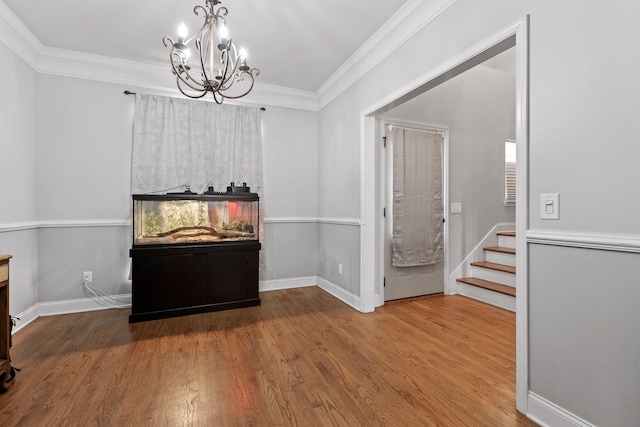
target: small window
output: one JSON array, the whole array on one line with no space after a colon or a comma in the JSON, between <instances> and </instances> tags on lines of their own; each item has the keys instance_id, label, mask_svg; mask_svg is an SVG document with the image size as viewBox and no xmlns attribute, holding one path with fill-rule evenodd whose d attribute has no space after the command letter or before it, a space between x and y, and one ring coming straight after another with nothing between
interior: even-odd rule
<instances>
[{"instance_id":1,"label":"small window","mask_svg":"<svg viewBox=\"0 0 640 427\"><path fill-rule=\"evenodd\" d=\"M515 206L516 200L516 142L512 140L506 140L505 143L505 206Z\"/></svg>"}]
</instances>

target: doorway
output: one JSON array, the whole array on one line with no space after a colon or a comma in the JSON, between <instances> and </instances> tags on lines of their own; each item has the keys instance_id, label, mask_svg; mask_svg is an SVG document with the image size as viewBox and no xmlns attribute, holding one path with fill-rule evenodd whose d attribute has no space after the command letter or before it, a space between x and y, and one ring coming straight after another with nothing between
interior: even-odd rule
<instances>
[{"instance_id":1,"label":"doorway","mask_svg":"<svg viewBox=\"0 0 640 427\"><path fill-rule=\"evenodd\" d=\"M447 135L445 129L426 126L404 125L397 121L385 127L384 164L385 188L384 301L388 301L427 295L444 292L446 248L444 214L446 187L445 163Z\"/></svg>"},{"instance_id":2,"label":"doorway","mask_svg":"<svg viewBox=\"0 0 640 427\"><path fill-rule=\"evenodd\" d=\"M528 402L528 263L528 249L526 237L528 226L529 195L528 190L528 113L528 16L522 19L472 46L439 66L361 111L361 150L362 168L361 191L361 213L360 312L371 312L378 306L383 305L384 252L382 243L384 233L383 206L384 182L381 176L381 155L378 142L381 136L377 128L379 118L386 112L412 98L512 47L516 46L516 132L517 150L516 241L516 266L518 273L516 280L516 291L519 296L516 302L516 398L518 411L526 413ZM447 281L445 285L445 294L456 293L455 285Z\"/></svg>"}]
</instances>

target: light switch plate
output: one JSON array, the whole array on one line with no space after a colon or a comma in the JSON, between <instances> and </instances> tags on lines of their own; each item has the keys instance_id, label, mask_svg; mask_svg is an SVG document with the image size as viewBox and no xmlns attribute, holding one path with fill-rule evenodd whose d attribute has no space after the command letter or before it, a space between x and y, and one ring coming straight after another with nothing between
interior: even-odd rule
<instances>
[{"instance_id":1,"label":"light switch plate","mask_svg":"<svg viewBox=\"0 0 640 427\"><path fill-rule=\"evenodd\" d=\"M540 218L544 219L559 220L559 193L552 193L550 194L541 194L540 203Z\"/></svg>"},{"instance_id":2,"label":"light switch plate","mask_svg":"<svg viewBox=\"0 0 640 427\"><path fill-rule=\"evenodd\" d=\"M451 213L454 214L459 213L457 214L462 213L462 203L451 203Z\"/></svg>"}]
</instances>

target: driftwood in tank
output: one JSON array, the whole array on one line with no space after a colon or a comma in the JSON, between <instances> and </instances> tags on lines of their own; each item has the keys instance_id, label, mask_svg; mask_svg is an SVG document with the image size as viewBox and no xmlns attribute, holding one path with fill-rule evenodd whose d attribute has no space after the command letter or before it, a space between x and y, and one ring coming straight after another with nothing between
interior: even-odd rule
<instances>
[{"instance_id":1,"label":"driftwood in tank","mask_svg":"<svg viewBox=\"0 0 640 427\"><path fill-rule=\"evenodd\" d=\"M208 232L199 233L198 235L204 235L206 234L217 235L219 234L214 228L205 226L189 226L187 227L181 227L165 232L156 234L161 237L169 236L183 231L200 230L204 230Z\"/></svg>"}]
</instances>

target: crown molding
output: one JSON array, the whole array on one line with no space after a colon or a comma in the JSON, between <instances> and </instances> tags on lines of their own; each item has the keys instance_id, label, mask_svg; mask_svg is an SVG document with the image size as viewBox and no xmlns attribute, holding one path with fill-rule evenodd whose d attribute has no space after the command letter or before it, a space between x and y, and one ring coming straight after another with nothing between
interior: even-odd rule
<instances>
[{"instance_id":1,"label":"crown molding","mask_svg":"<svg viewBox=\"0 0 640 427\"><path fill-rule=\"evenodd\" d=\"M2 0L0 0L0 40L10 49L14 52L30 66L37 71L37 64L38 52L43 48L42 44L15 14L8 7Z\"/></svg>"},{"instance_id":2,"label":"crown molding","mask_svg":"<svg viewBox=\"0 0 640 427\"><path fill-rule=\"evenodd\" d=\"M453 4L455 0L409 0L315 92L257 82L251 93L242 99L233 102L240 104L265 105L313 111L318 111L348 88L420 30ZM39 73L120 84L175 96L179 95L174 78L165 66L159 63L147 63L67 50L45 46L4 3L0 0L0 40L35 70Z\"/></svg>"},{"instance_id":3,"label":"crown molding","mask_svg":"<svg viewBox=\"0 0 640 427\"><path fill-rule=\"evenodd\" d=\"M319 102L319 109L323 108L398 48L452 5L457 0L408 0L394 15L349 58L317 91Z\"/></svg>"}]
</instances>

